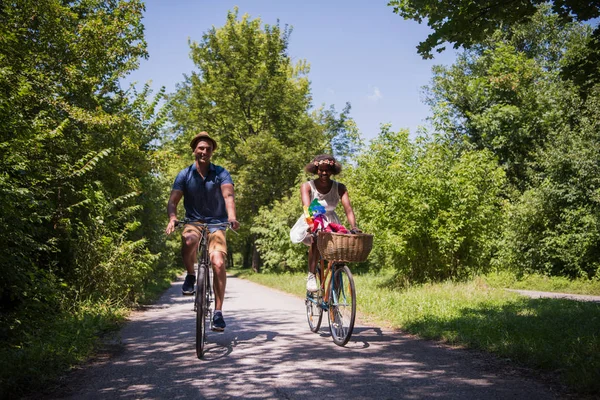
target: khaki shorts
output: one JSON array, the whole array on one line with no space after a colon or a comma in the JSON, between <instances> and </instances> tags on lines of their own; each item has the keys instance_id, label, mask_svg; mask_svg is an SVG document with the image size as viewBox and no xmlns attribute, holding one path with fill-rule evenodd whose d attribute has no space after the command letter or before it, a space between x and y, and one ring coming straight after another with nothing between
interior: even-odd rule
<instances>
[{"instance_id":1,"label":"khaki shorts","mask_svg":"<svg viewBox=\"0 0 600 400\"><path fill-rule=\"evenodd\" d=\"M225 231L223 230L218 230L212 233L209 233L208 239L209 245L209 254L213 253L214 251L218 251L227 254L227 247ZM198 227L191 224L187 224L184 228L182 235L188 232L195 232L200 238L202 233L202 229Z\"/></svg>"}]
</instances>

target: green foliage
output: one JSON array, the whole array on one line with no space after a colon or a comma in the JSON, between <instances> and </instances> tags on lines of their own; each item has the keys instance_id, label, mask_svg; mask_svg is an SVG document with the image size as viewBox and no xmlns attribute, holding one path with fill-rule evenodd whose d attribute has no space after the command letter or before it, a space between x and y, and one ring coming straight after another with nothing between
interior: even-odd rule
<instances>
[{"instance_id":1,"label":"green foliage","mask_svg":"<svg viewBox=\"0 0 600 400\"><path fill-rule=\"evenodd\" d=\"M274 201L272 205L263 207L260 211L251 230L257 237L256 243L259 250L261 252L265 270L282 272L285 271L305 271L307 267L307 246L300 244L295 244L290 241L289 233L291 228L303 212L298 192L293 194L281 200Z\"/></svg>"},{"instance_id":2,"label":"green foliage","mask_svg":"<svg viewBox=\"0 0 600 400\"><path fill-rule=\"evenodd\" d=\"M439 139L410 141L406 131L395 133L384 126L379 136L371 145L368 151L358 157L356 167L346 176L347 184L360 226L367 232L375 234L375 244L371 259L376 265L394 267L400 276L411 281L439 280L466 277L486 268L495 248L495 239L501 230L502 201L500 197L505 180L503 171L499 169L494 158L486 151L467 151L456 155L445 142Z\"/></svg>"},{"instance_id":3,"label":"green foliage","mask_svg":"<svg viewBox=\"0 0 600 400\"><path fill-rule=\"evenodd\" d=\"M170 260L164 254L164 195L168 186L161 176L162 156L156 149L166 117L166 109L157 110L164 97L163 89L153 99L148 85L139 93L122 91L118 81L137 66L140 58L147 56L141 23L143 4L137 0L104 2L99 0L68 2L56 0L28 1L18 0L0 5L0 143L0 248L0 345L3 360L24 357L14 368L24 365L38 351L50 359L52 351L40 350L40 339L46 319L69 320L67 331L87 322L69 318L85 300L97 303L118 301L126 305L141 298L144 285L168 274ZM57 355L55 367L60 368L73 359ZM56 353L71 351L60 341Z\"/></svg>"},{"instance_id":4,"label":"green foliage","mask_svg":"<svg viewBox=\"0 0 600 400\"><path fill-rule=\"evenodd\" d=\"M600 122L598 117L600 110L600 93L597 88L589 97L578 123L571 129L565 128L554 131L548 145L540 149L536 157L536 167L540 172L536 176L540 183L529 190L511 207L500 259L502 264L522 273L537 273L574 278L598 278L600 274L600 215L598 186L600 188Z\"/></svg>"},{"instance_id":5,"label":"green foliage","mask_svg":"<svg viewBox=\"0 0 600 400\"><path fill-rule=\"evenodd\" d=\"M547 141L551 130L562 124L567 124L576 116L579 100L573 87L558 78L561 64L570 57L570 50L580 48L578 42L587 32L574 24L559 33L553 27L556 17L539 12L531 25L515 27L514 36L499 32L483 45L460 55L452 67L435 67L433 83L427 91L428 101L434 112L433 121L437 129L450 137L456 143L466 142L471 147L488 149L495 154L506 171L510 182L522 191L530 184L531 155Z\"/></svg>"},{"instance_id":6,"label":"green foliage","mask_svg":"<svg viewBox=\"0 0 600 400\"><path fill-rule=\"evenodd\" d=\"M245 225L252 226L261 222L255 220L261 207L272 206L274 200L285 198L292 189L292 184L303 167L315 154L335 150L343 158L355 151L359 143L358 131L349 116L350 106L346 106L339 117L333 107L329 109L320 108L310 113L311 101L308 75L309 65L302 59L294 65L287 51L291 28L265 24L246 15L239 18L237 9L228 13L225 25L219 28L213 28L204 34L200 42L191 42L191 57L198 69L181 84L173 98L172 118L175 124L175 148L187 152L190 138L199 131L204 130L215 136L219 144L214 161L230 170L236 185L236 205L239 220ZM239 233L244 240L236 241L245 247L234 249L243 252L246 266L251 256L254 236L248 228Z\"/></svg>"},{"instance_id":7,"label":"green foliage","mask_svg":"<svg viewBox=\"0 0 600 400\"><path fill-rule=\"evenodd\" d=\"M586 278L577 279L573 279L561 276L557 277L551 277L547 275L514 273L507 270L497 270L485 275L483 278L488 286L496 288L507 288L540 291L600 296L600 280L590 280Z\"/></svg>"},{"instance_id":8,"label":"green foliage","mask_svg":"<svg viewBox=\"0 0 600 400\"><path fill-rule=\"evenodd\" d=\"M561 21L586 21L600 16L600 2L596 0L590 1L568 0L553 1L541 0L520 0L507 4L493 0L480 0L475 2L468 0L447 0L442 2L435 0L390 0L388 6L393 6L393 11L406 19L411 19L421 23L426 20L428 25L433 31L426 39L417 46L418 53L425 58L431 58L433 49L439 52L445 50L444 42L451 42L454 48L462 47L467 49L482 42L494 32L498 30L509 30L513 25L529 22L539 7L550 3L553 12L560 16Z\"/></svg>"},{"instance_id":9,"label":"green foliage","mask_svg":"<svg viewBox=\"0 0 600 400\"><path fill-rule=\"evenodd\" d=\"M506 198L513 200L506 210L506 223L499 255L495 261L498 268L509 268L522 274L537 273L559 276L592 278L597 276L598 266L597 259L600 237L596 194L597 180L597 113L595 89L589 89L582 99L580 89L570 81L565 81L564 69L570 67L589 41L590 29L582 24L567 24L560 30L555 29L560 18L542 7L527 24L516 24L488 35L486 40L460 56L456 64L449 68L436 68L433 87L429 89L429 103L433 106L435 127L447 136L457 148L488 149L496 155L514 188L505 193Z\"/></svg>"},{"instance_id":10,"label":"green foliage","mask_svg":"<svg viewBox=\"0 0 600 400\"><path fill-rule=\"evenodd\" d=\"M0 348L0 398L20 398L33 392L41 393L51 387L64 371L87 359L97 348L99 337L119 327L118 323L125 321L126 309L116 302L106 300L90 302L84 300L61 312L37 314L33 321L21 321L35 323L36 329L32 331L25 331L18 339Z\"/></svg>"}]
</instances>

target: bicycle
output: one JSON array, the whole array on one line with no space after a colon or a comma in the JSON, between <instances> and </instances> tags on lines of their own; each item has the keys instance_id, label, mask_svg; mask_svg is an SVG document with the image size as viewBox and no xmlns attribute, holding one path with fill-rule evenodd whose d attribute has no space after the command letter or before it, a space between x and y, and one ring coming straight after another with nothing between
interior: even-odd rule
<instances>
[{"instance_id":1,"label":"bicycle","mask_svg":"<svg viewBox=\"0 0 600 400\"><path fill-rule=\"evenodd\" d=\"M214 300L213 295L213 269L212 271L208 250L208 238L207 231L211 228L231 228L231 223L224 223L210 224L199 221L176 221L175 227L191 224L201 229L201 237L198 244L197 261L194 265L196 272L196 285L194 305L194 311L196 314L196 354L199 359L203 358L205 344L207 336L206 331L207 319L211 330L213 330L213 315L212 304Z\"/></svg>"},{"instance_id":2,"label":"bicycle","mask_svg":"<svg viewBox=\"0 0 600 400\"><path fill-rule=\"evenodd\" d=\"M327 311L330 331L334 343L340 347L346 345L352 335L356 314L356 291L353 276L346 262L353 261L365 261L372 246L372 235L362 234L345 235L322 232L317 232L312 234L317 241L317 246L319 250L319 259L315 272L318 288L316 292L307 291L307 295L305 300L308 324L311 331L315 333L320 329L323 311ZM349 240L360 244L360 250L355 244L349 253L343 244ZM326 267L325 261L329 259Z\"/></svg>"}]
</instances>

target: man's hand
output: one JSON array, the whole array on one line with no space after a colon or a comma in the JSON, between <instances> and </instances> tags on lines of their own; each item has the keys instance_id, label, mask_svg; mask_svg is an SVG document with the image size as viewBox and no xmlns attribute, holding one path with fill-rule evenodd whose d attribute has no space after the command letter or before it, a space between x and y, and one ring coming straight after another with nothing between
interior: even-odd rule
<instances>
[{"instance_id":1,"label":"man's hand","mask_svg":"<svg viewBox=\"0 0 600 400\"><path fill-rule=\"evenodd\" d=\"M165 230L166 235L170 235L175 229L177 219L176 218L174 219L170 219L170 220Z\"/></svg>"},{"instance_id":2,"label":"man's hand","mask_svg":"<svg viewBox=\"0 0 600 400\"><path fill-rule=\"evenodd\" d=\"M238 230L240 226L239 222L235 219L229 219L228 221L230 224L232 229L236 231Z\"/></svg>"}]
</instances>

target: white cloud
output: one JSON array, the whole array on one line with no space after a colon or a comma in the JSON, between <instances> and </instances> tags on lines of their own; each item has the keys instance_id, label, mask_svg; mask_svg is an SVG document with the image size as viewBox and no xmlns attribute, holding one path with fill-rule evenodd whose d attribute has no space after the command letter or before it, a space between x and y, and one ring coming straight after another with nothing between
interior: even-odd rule
<instances>
[{"instance_id":1,"label":"white cloud","mask_svg":"<svg viewBox=\"0 0 600 400\"><path fill-rule=\"evenodd\" d=\"M368 100L373 102L377 102L379 100L383 98L383 96L381 92L378 87L370 87L370 88L372 91L372 93L367 96Z\"/></svg>"}]
</instances>

